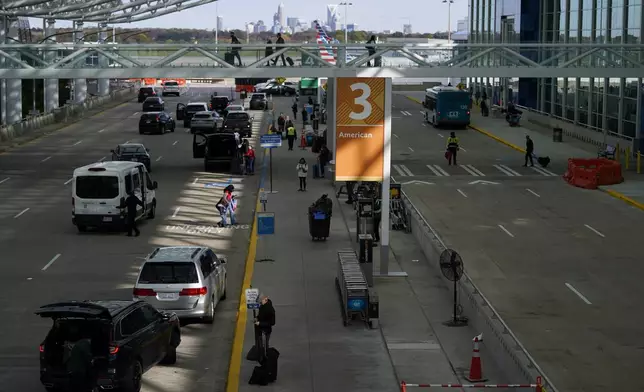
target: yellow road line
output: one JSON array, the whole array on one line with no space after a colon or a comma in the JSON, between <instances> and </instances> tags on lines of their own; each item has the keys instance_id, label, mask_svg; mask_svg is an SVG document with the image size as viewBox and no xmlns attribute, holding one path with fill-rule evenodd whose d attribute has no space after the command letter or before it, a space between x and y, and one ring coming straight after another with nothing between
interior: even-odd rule
<instances>
[{"instance_id":1,"label":"yellow road line","mask_svg":"<svg viewBox=\"0 0 644 392\"><path fill-rule=\"evenodd\" d=\"M644 210L644 204L641 203L621 193L611 189L606 189L598 188L602 191L606 193L635 207L641 209L639 210Z\"/></svg>"},{"instance_id":2,"label":"yellow road line","mask_svg":"<svg viewBox=\"0 0 644 392\"><path fill-rule=\"evenodd\" d=\"M245 290L251 286L256 256L258 239L256 222L257 212L261 209L259 196L263 189L260 189L256 199L255 212L253 215L253 220L247 256L245 264L245 269L240 297L239 306L237 313L237 317L229 366L226 388L226 392L238 392L240 379L241 365L248 312L246 305ZM265 157L268 153L268 148L264 152Z\"/></svg>"},{"instance_id":3,"label":"yellow road line","mask_svg":"<svg viewBox=\"0 0 644 392\"><path fill-rule=\"evenodd\" d=\"M473 125L469 125L469 129L470 128L484 135L493 139L498 142L507 146L513 149L525 154L526 150L495 135L478 127ZM409 96L405 96L410 100L416 103L421 104L423 103L419 99Z\"/></svg>"}]
</instances>

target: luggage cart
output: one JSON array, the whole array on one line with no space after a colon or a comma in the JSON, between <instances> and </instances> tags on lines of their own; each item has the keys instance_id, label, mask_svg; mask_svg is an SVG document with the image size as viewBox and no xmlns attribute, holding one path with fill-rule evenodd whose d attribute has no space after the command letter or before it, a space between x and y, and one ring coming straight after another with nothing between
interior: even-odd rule
<instances>
[{"instance_id":1,"label":"luggage cart","mask_svg":"<svg viewBox=\"0 0 644 392\"><path fill-rule=\"evenodd\" d=\"M410 220L411 218L410 213L405 206L404 202L400 199L391 199L390 202L390 215L391 225L392 229L397 230L405 231L407 233L411 233L411 227Z\"/></svg>"},{"instance_id":2,"label":"luggage cart","mask_svg":"<svg viewBox=\"0 0 644 392\"><path fill-rule=\"evenodd\" d=\"M356 252L352 250L342 250L338 252L338 264L337 275L335 280L338 291L340 295L343 321L344 326L350 325L352 321L359 319L369 325L369 291L367 282L361 270Z\"/></svg>"}]
</instances>

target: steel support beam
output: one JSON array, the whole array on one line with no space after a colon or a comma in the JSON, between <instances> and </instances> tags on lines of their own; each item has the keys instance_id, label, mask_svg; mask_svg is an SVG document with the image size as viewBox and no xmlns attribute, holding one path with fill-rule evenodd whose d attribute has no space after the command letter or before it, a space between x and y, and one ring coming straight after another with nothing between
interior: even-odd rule
<instances>
[{"instance_id":1,"label":"steel support beam","mask_svg":"<svg viewBox=\"0 0 644 392\"><path fill-rule=\"evenodd\" d=\"M78 104L82 103L86 100L87 94L87 77L75 77L73 83L73 102ZM83 39L85 33L78 32L73 34L73 39L74 43L77 43ZM84 23L82 22L74 22L74 31L83 31ZM71 59L73 64L75 60L79 59L79 56L76 56Z\"/></svg>"},{"instance_id":2,"label":"steel support beam","mask_svg":"<svg viewBox=\"0 0 644 392\"><path fill-rule=\"evenodd\" d=\"M44 105L44 111L47 113L51 112L59 106L59 82L57 78L44 79L45 98ZM44 20L44 36L47 37L55 34L55 20L51 19ZM43 60L50 63L54 61L56 56L56 53L52 51L43 51ZM55 44L55 37L52 37L47 40L48 43Z\"/></svg>"},{"instance_id":3,"label":"steel support beam","mask_svg":"<svg viewBox=\"0 0 644 392\"><path fill-rule=\"evenodd\" d=\"M98 86L98 95L102 96L109 95L110 91L110 79L106 78L102 78L97 80ZM114 60L111 55L106 56L104 51L102 56L97 50L99 65L102 68L109 68L109 60ZM99 34L98 41L102 44L106 42L108 32L106 24L99 24Z\"/></svg>"}]
</instances>

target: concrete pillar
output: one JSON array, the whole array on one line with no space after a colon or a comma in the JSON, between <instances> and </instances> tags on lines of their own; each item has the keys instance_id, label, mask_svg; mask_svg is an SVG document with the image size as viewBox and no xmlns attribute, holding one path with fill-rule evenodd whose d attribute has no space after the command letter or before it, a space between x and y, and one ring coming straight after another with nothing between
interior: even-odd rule
<instances>
[{"instance_id":1,"label":"concrete pillar","mask_svg":"<svg viewBox=\"0 0 644 392\"><path fill-rule=\"evenodd\" d=\"M22 118L22 79L7 79L2 81L2 105L1 103L3 124L9 125L20 122ZM18 24L17 19L10 19L3 16L0 30L2 35L0 42L7 43L15 42L19 40ZM5 60L0 65L0 67L14 67ZM13 55L14 53L9 53Z\"/></svg>"},{"instance_id":2,"label":"concrete pillar","mask_svg":"<svg viewBox=\"0 0 644 392\"><path fill-rule=\"evenodd\" d=\"M45 95L44 108L45 114L50 112L59 107L59 79L45 79L44 82ZM43 21L44 25L44 36L46 37L55 34L55 19L48 19ZM51 61L56 58L56 53L53 51L44 51L44 61ZM55 44L57 39L53 37L44 42Z\"/></svg>"},{"instance_id":3,"label":"concrete pillar","mask_svg":"<svg viewBox=\"0 0 644 392\"><path fill-rule=\"evenodd\" d=\"M326 109L327 117L326 121L327 137L327 146L332 153L333 158L337 157L336 148L336 78L328 78L327 83ZM334 183L335 181L335 173L333 173Z\"/></svg>"},{"instance_id":4,"label":"concrete pillar","mask_svg":"<svg viewBox=\"0 0 644 392\"><path fill-rule=\"evenodd\" d=\"M6 101L7 103L6 94L6 89L7 85L6 83L6 79L0 79L0 120L3 126L7 124L6 119ZM3 16L4 17L0 17L0 43L6 43L6 34L7 30L6 26L7 18ZM7 62L4 57L0 57L0 68L6 68Z\"/></svg>"},{"instance_id":5,"label":"concrete pillar","mask_svg":"<svg viewBox=\"0 0 644 392\"><path fill-rule=\"evenodd\" d=\"M102 96L109 95L110 91L110 79L98 79L98 95ZM107 24L100 24L99 27L100 30L98 42L100 43L106 43L107 35L108 35ZM105 56L99 55L99 69L105 69L109 68L109 60Z\"/></svg>"},{"instance_id":6,"label":"concrete pillar","mask_svg":"<svg viewBox=\"0 0 644 392\"><path fill-rule=\"evenodd\" d=\"M73 85L73 89L74 93L72 98L74 103L82 103L86 100L87 94L87 80L84 78L80 79L74 79ZM74 30L81 31L73 34L73 40L75 44L83 44L84 41L82 40L84 33L82 32L84 23L82 22L74 22Z\"/></svg>"}]
</instances>

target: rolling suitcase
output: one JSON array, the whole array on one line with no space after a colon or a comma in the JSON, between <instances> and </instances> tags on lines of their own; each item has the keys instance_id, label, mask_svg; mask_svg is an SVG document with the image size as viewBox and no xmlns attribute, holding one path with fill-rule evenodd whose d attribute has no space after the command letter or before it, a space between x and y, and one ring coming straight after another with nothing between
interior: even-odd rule
<instances>
[{"instance_id":1,"label":"rolling suitcase","mask_svg":"<svg viewBox=\"0 0 644 392\"><path fill-rule=\"evenodd\" d=\"M547 157L538 157L537 160L538 164L544 168L547 168L550 162L550 158L546 156Z\"/></svg>"},{"instance_id":2,"label":"rolling suitcase","mask_svg":"<svg viewBox=\"0 0 644 392\"><path fill-rule=\"evenodd\" d=\"M289 66L293 67L294 66L294 62L292 58L290 57L286 57L286 60L289 65Z\"/></svg>"},{"instance_id":3,"label":"rolling suitcase","mask_svg":"<svg viewBox=\"0 0 644 392\"><path fill-rule=\"evenodd\" d=\"M262 366L255 366L251 376L248 383L251 385L259 385L264 386L268 385L269 381L271 377L266 367Z\"/></svg>"},{"instance_id":4,"label":"rolling suitcase","mask_svg":"<svg viewBox=\"0 0 644 392\"><path fill-rule=\"evenodd\" d=\"M235 56L234 55L232 52L226 52L224 56L226 58L224 58L226 62L232 65L234 65Z\"/></svg>"},{"instance_id":5,"label":"rolling suitcase","mask_svg":"<svg viewBox=\"0 0 644 392\"><path fill-rule=\"evenodd\" d=\"M262 365L265 369L268 374L268 381L269 383L277 381L278 369L278 361L280 354L278 350L272 347L268 348L265 362Z\"/></svg>"}]
</instances>

